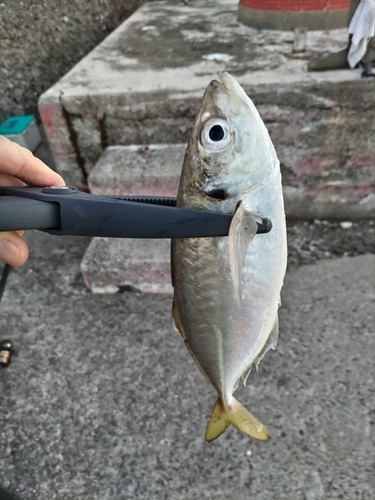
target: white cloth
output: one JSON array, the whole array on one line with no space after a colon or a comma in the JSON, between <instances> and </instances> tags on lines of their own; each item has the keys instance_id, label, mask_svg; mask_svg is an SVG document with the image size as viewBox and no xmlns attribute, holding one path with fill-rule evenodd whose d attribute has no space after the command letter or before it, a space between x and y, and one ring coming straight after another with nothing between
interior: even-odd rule
<instances>
[{"instance_id":1,"label":"white cloth","mask_svg":"<svg viewBox=\"0 0 375 500\"><path fill-rule=\"evenodd\" d=\"M354 68L358 62L362 59L366 52L369 41L375 34L375 0L361 0L352 18L347 32L352 35L351 44L348 55L348 62L350 67Z\"/></svg>"}]
</instances>

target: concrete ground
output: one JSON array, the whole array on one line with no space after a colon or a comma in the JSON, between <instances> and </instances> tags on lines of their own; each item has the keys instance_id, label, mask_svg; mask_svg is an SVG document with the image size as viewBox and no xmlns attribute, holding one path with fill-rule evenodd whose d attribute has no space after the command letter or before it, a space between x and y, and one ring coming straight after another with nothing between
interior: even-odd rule
<instances>
[{"instance_id":1,"label":"concrete ground","mask_svg":"<svg viewBox=\"0 0 375 500\"><path fill-rule=\"evenodd\" d=\"M171 329L171 297L134 294L92 295L86 291L79 270L80 259L87 244L86 238L59 237L33 232L28 235L32 256L24 267L12 273L2 302L0 319L1 337L11 339L17 352L11 366L0 371L1 400L0 405L1 422L0 475L3 486L17 492L22 499L52 500L189 499L239 500L253 498L268 500L373 499L375 489L375 423L374 363L375 341L375 255L370 255L319 261L315 264L291 268L287 273L280 316L280 338L277 350L268 354L261 363L259 371L251 374L246 388L239 388L236 396L268 426L271 437L268 443L256 442L232 428L211 445L204 441L205 428L216 397L215 392L195 366L178 335Z\"/></svg>"},{"instance_id":2,"label":"concrete ground","mask_svg":"<svg viewBox=\"0 0 375 500\"><path fill-rule=\"evenodd\" d=\"M86 291L78 266L89 239L78 237L55 237L39 232L28 232L31 254L26 266L12 272L0 306L1 339L10 338L17 352L11 365L0 370L1 414L0 470L1 486L18 493L23 500L100 500L146 499L191 500L199 499L232 500L270 500L373 499L375 489L375 393L374 389L375 315L375 254L321 260L300 267L292 263L286 277L280 313L280 338L278 348L263 359L258 372L250 375L247 387L238 389L236 397L269 427L271 438L267 443L256 442L232 428L211 445L204 441L204 431L216 397L214 390L199 372L171 324L171 297L134 294L92 295Z\"/></svg>"}]
</instances>

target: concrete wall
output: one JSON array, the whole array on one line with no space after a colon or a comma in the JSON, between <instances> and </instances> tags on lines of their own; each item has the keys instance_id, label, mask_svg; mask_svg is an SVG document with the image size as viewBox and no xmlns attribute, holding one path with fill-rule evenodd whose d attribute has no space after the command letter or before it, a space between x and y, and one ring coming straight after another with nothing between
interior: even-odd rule
<instances>
[{"instance_id":1,"label":"concrete wall","mask_svg":"<svg viewBox=\"0 0 375 500\"><path fill-rule=\"evenodd\" d=\"M40 95L54 83L146 0L65 0L61 2L54 0L3 0L0 5L0 122L11 114L37 113L37 102Z\"/></svg>"}]
</instances>

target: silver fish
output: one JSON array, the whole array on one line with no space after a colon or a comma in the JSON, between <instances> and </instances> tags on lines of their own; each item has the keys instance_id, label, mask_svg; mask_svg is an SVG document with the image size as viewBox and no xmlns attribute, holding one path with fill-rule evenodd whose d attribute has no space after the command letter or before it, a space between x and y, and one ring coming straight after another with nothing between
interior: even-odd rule
<instances>
[{"instance_id":1,"label":"silver fish","mask_svg":"<svg viewBox=\"0 0 375 500\"><path fill-rule=\"evenodd\" d=\"M266 427L261 423L232 396L241 378L245 382L253 364L257 365L268 349L276 347L278 332L278 311L287 258L286 231L279 162L268 132L253 103L233 77L224 71L219 76L221 82L213 80L206 89L193 129L184 159L177 201L177 206L234 214L228 237L176 239L172 241L172 276L174 288L173 311L174 322L197 365L217 390L218 398L205 434L206 441L211 441L220 435L231 424L254 438L265 440L269 437ZM273 226L271 233L256 235L259 216L271 218Z\"/></svg>"}]
</instances>

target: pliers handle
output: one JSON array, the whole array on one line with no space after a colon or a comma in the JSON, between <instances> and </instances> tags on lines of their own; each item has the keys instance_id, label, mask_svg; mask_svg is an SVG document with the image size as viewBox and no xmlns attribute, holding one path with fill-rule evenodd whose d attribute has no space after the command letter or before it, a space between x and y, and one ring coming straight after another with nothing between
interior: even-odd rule
<instances>
[{"instance_id":1,"label":"pliers handle","mask_svg":"<svg viewBox=\"0 0 375 500\"><path fill-rule=\"evenodd\" d=\"M55 187L26 187L0 187L0 231L8 231L30 229L38 229L54 235L77 235L122 238L181 238L227 236L232 218L231 214L202 211L177 207L175 198L132 196L99 196L81 192L74 188L65 186ZM268 218L258 218L258 233L267 233L272 229L272 223Z\"/></svg>"}]
</instances>

